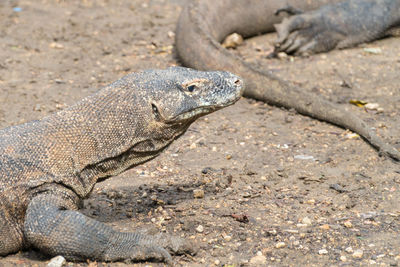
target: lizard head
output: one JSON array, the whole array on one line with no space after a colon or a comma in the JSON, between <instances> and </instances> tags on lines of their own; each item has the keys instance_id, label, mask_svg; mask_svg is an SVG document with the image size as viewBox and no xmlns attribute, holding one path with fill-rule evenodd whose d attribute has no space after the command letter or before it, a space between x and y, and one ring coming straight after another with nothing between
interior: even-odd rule
<instances>
[{"instance_id":1,"label":"lizard head","mask_svg":"<svg viewBox=\"0 0 400 267\"><path fill-rule=\"evenodd\" d=\"M225 107L234 104L240 97L244 89L243 80L232 73L221 71L199 71L187 68L179 67L171 67L167 69L159 71L160 78L156 81L163 81L156 87L152 87L153 91L147 102L151 107L154 120L170 125L185 124L189 124L198 118Z\"/></svg>"},{"instance_id":2,"label":"lizard head","mask_svg":"<svg viewBox=\"0 0 400 267\"><path fill-rule=\"evenodd\" d=\"M186 131L190 124L200 117L235 103L241 96L244 89L244 85L242 79L232 73L221 71L199 71L187 68L179 67L171 67L164 70L149 70L134 74L123 83L129 88L130 81L133 81L136 89L131 93L135 95L136 102L141 104L132 106L140 116L136 118L135 137L134 151L138 152L157 153L167 146L175 139ZM124 98L131 99L125 95L119 95Z\"/></svg>"},{"instance_id":3,"label":"lizard head","mask_svg":"<svg viewBox=\"0 0 400 267\"><path fill-rule=\"evenodd\" d=\"M130 74L115 82L95 95L96 105L90 104L95 107L91 114L96 113L95 119L106 122L101 126L97 123L98 132L107 140L107 136L117 135L121 138L113 138L116 152L112 151L112 155L124 153L127 151L139 153L145 158L154 157L170 144L174 140L185 132L192 122L200 117L235 103L240 98L244 88L242 79L232 73L221 71L201 71L180 67L172 67L162 70L148 70ZM88 98L85 102L89 102L92 98Z\"/></svg>"}]
</instances>

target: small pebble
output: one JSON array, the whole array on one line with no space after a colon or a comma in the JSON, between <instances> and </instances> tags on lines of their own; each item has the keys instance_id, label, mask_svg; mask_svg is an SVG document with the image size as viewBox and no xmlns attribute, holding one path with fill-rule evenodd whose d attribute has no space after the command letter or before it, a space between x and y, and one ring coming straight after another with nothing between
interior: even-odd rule
<instances>
[{"instance_id":1,"label":"small pebble","mask_svg":"<svg viewBox=\"0 0 400 267\"><path fill-rule=\"evenodd\" d=\"M321 225L320 228L321 229L325 230L329 230L330 228L331 227L327 224L323 224L325 225Z\"/></svg>"},{"instance_id":2,"label":"small pebble","mask_svg":"<svg viewBox=\"0 0 400 267\"><path fill-rule=\"evenodd\" d=\"M357 259L362 258L363 254L363 250L359 249L355 250L353 254L352 253L353 258L359 258Z\"/></svg>"},{"instance_id":3,"label":"small pebble","mask_svg":"<svg viewBox=\"0 0 400 267\"><path fill-rule=\"evenodd\" d=\"M368 53L373 54L380 54L382 53L382 49L379 47L370 47L368 48L369 47L363 49L363 50Z\"/></svg>"},{"instance_id":4,"label":"small pebble","mask_svg":"<svg viewBox=\"0 0 400 267\"><path fill-rule=\"evenodd\" d=\"M257 255L253 257L252 257L249 262L251 266L262 266L266 264L267 260L265 256L261 255Z\"/></svg>"},{"instance_id":5,"label":"small pebble","mask_svg":"<svg viewBox=\"0 0 400 267\"><path fill-rule=\"evenodd\" d=\"M47 267L60 267L65 265L66 263L66 259L62 256L56 256L51 259L47 265Z\"/></svg>"},{"instance_id":6,"label":"small pebble","mask_svg":"<svg viewBox=\"0 0 400 267\"><path fill-rule=\"evenodd\" d=\"M304 202L307 204L314 205L315 203L315 199L309 199Z\"/></svg>"},{"instance_id":7,"label":"small pebble","mask_svg":"<svg viewBox=\"0 0 400 267\"><path fill-rule=\"evenodd\" d=\"M236 33L233 33L227 36L222 44L223 47L228 48L235 48L243 43L243 37L240 35Z\"/></svg>"},{"instance_id":8,"label":"small pebble","mask_svg":"<svg viewBox=\"0 0 400 267\"><path fill-rule=\"evenodd\" d=\"M317 252L319 253L317 254L324 255L328 254L328 251L325 249L321 249Z\"/></svg>"},{"instance_id":9,"label":"small pebble","mask_svg":"<svg viewBox=\"0 0 400 267\"><path fill-rule=\"evenodd\" d=\"M214 262L214 264L218 266L219 264L220 266L220 260L216 259Z\"/></svg>"},{"instance_id":10,"label":"small pebble","mask_svg":"<svg viewBox=\"0 0 400 267\"><path fill-rule=\"evenodd\" d=\"M192 150L196 148L197 147L196 143L192 143L189 148Z\"/></svg>"},{"instance_id":11,"label":"small pebble","mask_svg":"<svg viewBox=\"0 0 400 267\"><path fill-rule=\"evenodd\" d=\"M193 193L194 198L204 198L204 196L205 194L203 189L195 189L194 188Z\"/></svg>"},{"instance_id":12,"label":"small pebble","mask_svg":"<svg viewBox=\"0 0 400 267\"><path fill-rule=\"evenodd\" d=\"M309 155L296 155L295 154L294 159L307 160L313 160L314 162L315 158L313 156Z\"/></svg>"},{"instance_id":13,"label":"small pebble","mask_svg":"<svg viewBox=\"0 0 400 267\"><path fill-rule=\"evenodd\" d=\"M202 233L204 231L204 227L201 225L199 225L196 229L197 232Z\"/></svg>"},{"instance_id":14,"label":"small pebble","mask_svg":"<svg viewBox=\"0 0 400 267\"><path fill-rule=\"evenodd\" d=\"M344 262L347 260L346 256L342 255L340 258L341 261Z\"/></svg>"},{"instance_id":15,"label":"small pebble","mask_svg":"<svg viewBox=\"0 0 400 267\"><path fill-rule=\"evenodd\" d=\"M222 237L226 240L225 241L229 242L232 238L232 236L230 235L226 235Z\"/></svg>"},{"instance_id":16,"label":"small pebble","mask_svg":"<svg viewBox=\"0 0 400 267\"><path fill-rule=\"evenodd\" d=\"M371 110L377 110L379 108L379 104L377 103L366 103L368 104L364 105L365 108Z\"/></svg>"},{"instance_id":17,"label":"small pebble","mask_svg":"<svg viewBox=\"0 0 400 267\"><path fill-rule=\"evenodd\" d=\"M280 52L276 54L277 58L282 59L287 59L288 57L288 55L284 52Z\"/></svg>"},{"instance_id":18,"label":"small pebble","mask_svg":"<svg viewBox=\"0 0 400 267\"><path fill-rule=\"evenodd\" d=\"M305 217L302 219L302 223L307 225L311 225L312 223L311 219L307 217Z\"/></svg>"},{"instance_id":19,"label":"small pebble","mask_svg":"<svg viewBox=\"0 0 400 267\"><path fill-rule=\"evenodd\" d=\"M280 248L282 248L286 246L285 242L280 242L276 243L275 247L279 249Z\"/></svg>"},{"instance_id":20,"label":"small pebble","mask_svg":"<svg viewBox=\"0 0 400 267\"><path fill-rule=\"evenodd\" d=\"M360 136L356 133L349 133L345 135L345 138L348 139L358 139Z\"/></svg>"},{"instance_id":21,"label":"small pebble","mask_svg":"<svg viewBox=\"0 0 400 267\"><path fill-rule=\"evenodd\" d=\"M63 49L64 47L62 44L54 42L53 42L49 44L50 48Z\"/></svg>"},{"instance_id":22,"label":"small pebble","mask_svg":"<svg viewBox=\"0 0 400 267\"><path fill-rule=\"evenodd\" d=\"M353 248L352 247L348 247L344 250L348 253L353 253Z\"/></svg>"},{"instance_id":23,"label":"small pebble","mask_svg":"<svg viewBox=\"0 0 400 267\"><path fill-rule=\"evenodd\" d=\"M345 221L344 224L345 227L348 228L352 228L353 225L352 224L350 221Z\"/></svg>"},{"instance_id":24,"label":"small pebble","mask_svg":"<svg viewBox=\"0 0 400 267\"><path fill-rule=\"evenodd\" d=\"M168 37L172 39L173 38L175 37L175 33L172 31L168 31L167 34Z\"/></svg>"}]
</instances>

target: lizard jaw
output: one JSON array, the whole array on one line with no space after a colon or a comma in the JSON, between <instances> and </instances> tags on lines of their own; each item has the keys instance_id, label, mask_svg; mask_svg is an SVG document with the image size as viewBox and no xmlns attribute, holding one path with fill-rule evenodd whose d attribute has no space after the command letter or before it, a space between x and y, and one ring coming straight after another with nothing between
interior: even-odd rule
<instances>
[{"instance_id":1,"label":"lizard jaw","mask_svg":"<svg viewBox=\"0 0 400 267\"><path fill-rule=\"evenodd\" d=\"M182 122L180 121L194 120L200 117L208 114L223 108L234 104L237 100L237 99L225 103L217 106L203 106L186 112L178 115L171 119L165 122L167 123Z\"/></svg>"}]
</instances>

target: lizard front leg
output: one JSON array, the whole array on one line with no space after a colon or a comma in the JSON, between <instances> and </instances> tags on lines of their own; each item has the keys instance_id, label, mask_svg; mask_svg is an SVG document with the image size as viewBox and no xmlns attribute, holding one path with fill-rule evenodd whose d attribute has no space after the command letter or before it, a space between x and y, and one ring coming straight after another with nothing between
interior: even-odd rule
<instances>
[{"instance_id":1,"label":"lizard front leg","mask_svg":"<svg viewBox=\"0 0 400 267\"><path fill-rule=\"evenodd\" d=\"M283 19L282 23L274 25L278 35L278 38L275 45L275 54L278 52L284 52L299 55L316 53L328 51L337 48L347 48L365 42L369 42L385 36L391 28L399 25L400 19L400 0L350 0L324 6L317 10L300 14ZM288 11L287 8L278 11Z\"/></svg>"},{"instance_id":2,"label":"lizard front leg","mask_svg":"<svg viewBox=\"0 0 400 267\"><path fill-rule=\"evenodd\" d=\"M122 260L133 261L156 260L171 263L172 259L166 248L168 248L175 253L180 253L190 251L192 247L186 242L181 239L168 236L150 236L139 233L127 233L115 231L110 227L86 216L77 211L65 209L69 206L60 198L53 195L39 195L32 200L28 207L25 220L24 233L27 240L30 244L46 254L53 255L63 255L67 260L82 261L89 259L100 261L117 261Z\"/></svg>"}]
</instances>

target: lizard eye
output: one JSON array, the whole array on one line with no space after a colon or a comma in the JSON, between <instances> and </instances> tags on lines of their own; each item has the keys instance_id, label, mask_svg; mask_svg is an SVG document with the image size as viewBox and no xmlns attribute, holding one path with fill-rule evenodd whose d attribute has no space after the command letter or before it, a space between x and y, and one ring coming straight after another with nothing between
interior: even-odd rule
<instances>
[{"instance_id":1,"label":"lizard eye","mask_svg":"<svg viewBox=\"0 0 400 267\"><path fill-rule=\"evenodd\" d=\"M181 84L180 88L186 93L189 94L195 94L203 90L202 88L208 84L208 81L204 79L195 79L197 80L192 80L188 82Z\"/></svg>"},{"instance_id":2,"label":"lizard eye","mask_svg":"<svg viewBox=\"0 0 400 267\"><path fill-rule=\"evenodd\" d=\"M192 85L194 84L187 86L187 90L192 93L193 92L195 91L196 87L196 85Z\"/></svg>"}]
</instances>

